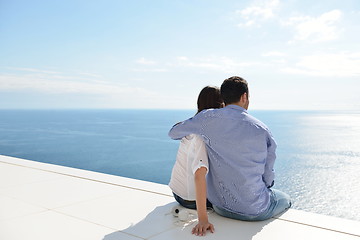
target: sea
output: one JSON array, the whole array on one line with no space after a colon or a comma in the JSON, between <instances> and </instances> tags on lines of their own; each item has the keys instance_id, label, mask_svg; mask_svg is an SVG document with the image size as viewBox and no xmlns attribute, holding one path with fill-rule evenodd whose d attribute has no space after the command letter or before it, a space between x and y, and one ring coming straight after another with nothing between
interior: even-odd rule
<instances>
[{"instance_id":1,"label":"sea","mask_svg":"<svg viewBox=\"0 0 360 240\"><path fill-rule=\"evenodd\" d=\"M175 159L179 142L168 137L168 132L175 123L191 117L195 114L195 110L94 110L0 110L0 154L37 161L143 180L164 184L168 184ZM289 194L293 201L293 208L327 215L360 221L360 111L291 111L249 110L249 113L262 121L269 127L278 145L275 167L276 178L274 187Z\"/></svg>"}]
</instances>

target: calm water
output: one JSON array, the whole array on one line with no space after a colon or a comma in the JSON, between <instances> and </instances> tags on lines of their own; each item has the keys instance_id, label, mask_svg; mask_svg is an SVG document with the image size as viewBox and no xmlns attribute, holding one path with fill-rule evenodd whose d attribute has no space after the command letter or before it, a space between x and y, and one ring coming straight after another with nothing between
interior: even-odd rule
<instances>
[{"instance_id":1,"label":"calm water","mask_svg":"<svg viewBox=\"0 0 360 240\"><path fill-rule=\"evenodd\" d=\"M183 110L0 110L0 154L33 160L117 175L166 184L168 183L179 143L170 139L166 134L172 125L193 115L195 111ZM267 124L273 133L278 144L275 187L290 194L294 201L294 208L329 215L351 219L360 220L360 157L360 112L255 111L248 111Z\"/></svg>"}]
</instances>

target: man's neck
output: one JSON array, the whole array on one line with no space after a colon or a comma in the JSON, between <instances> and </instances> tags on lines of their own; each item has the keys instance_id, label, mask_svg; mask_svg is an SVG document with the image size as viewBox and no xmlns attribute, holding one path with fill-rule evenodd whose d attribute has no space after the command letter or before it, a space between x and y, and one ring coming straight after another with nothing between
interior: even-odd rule
<instances>
[{"instance_id":1,"label":"man's neck","mask_svg":"<svg viewBox=\"0 0 360 240\"><path fill-rule=\"evenodd\" d=\"M231 105L236 105L241 107L245 109L245 104L243 104L239 101L240 102L230 103L231 104L226 104L226 106Z\"/></svg>"}]
</instances>

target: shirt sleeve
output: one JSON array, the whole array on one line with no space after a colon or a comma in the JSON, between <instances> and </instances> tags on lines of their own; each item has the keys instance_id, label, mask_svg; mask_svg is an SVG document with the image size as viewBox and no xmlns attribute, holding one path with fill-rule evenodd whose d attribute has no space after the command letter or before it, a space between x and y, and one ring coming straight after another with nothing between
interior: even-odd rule
<instances>
[{"instance_id":1,"label":"shirt sleeve","mask_svg":"<svg viewBox=\"0 0 360 240\"><path fill-rule=\"evenodd\" d=\"M203 118L201 113L200 113L189 119L179 123L173 126L170 130L168 134L170 138L177 140L178 140L188 135L192 134L196 134L200 135L201 133L202 120Z\"/></svg>"},{"instance_id":2,"label":"shirt sleeve","mask_svg":"<svg viewBox=\"0 0 360 240\"><path fill-rule=\"evenodd\" d=\"M208 170L208 157L205 143L204 142L200 136L196 135L193 136L195 136L193 140L192 148L192 152L193 154L191 167L193 175L195 173L199 168L204 167Z\"/></svg>"},{"instance_id":3,"label":"shirt sleeve","mask_svg":"<svg viewBox=\"0 0 360 240\"><path fill-rule=\"evenodd\" d=\"M263 176L263 180L265 183L267 187L271 187L273 184L275 176L274 167L274 165L276 157L276 152L277 145L271 133L268 134L267 143L267 157L265 166L265 170Z\"/></svg>"}]
</instances>

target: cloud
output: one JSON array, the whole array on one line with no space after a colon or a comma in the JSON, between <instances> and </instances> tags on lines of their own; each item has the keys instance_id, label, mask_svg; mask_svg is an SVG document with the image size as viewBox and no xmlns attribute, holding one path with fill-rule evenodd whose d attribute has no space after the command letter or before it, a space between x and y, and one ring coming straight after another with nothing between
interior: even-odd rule
<instances>
[{"instance_id":1,"label":"cloud","mask_svg":"<svg viewBox=\"0 0 360 240\"><path fill-rule=\"evenodd\" d=\"M230 58L226 57L212 57L196 59L191 59L187 57L179 57L177 58L178 62L176 64L172 64L173 66L182 67L196 68L202 70L206 70L217 71L227 73L234 73L238 72L244 68L256 65L258 65L258 63L254 62L240 62Z\"/></svg>"},{"instance_id":2,"label":"cloud","mask_svg":"<svg viewBox=\"0 0 360 240\"><path fill-rule=\"evenodd\" d=\"M92 75L87 78L83 77L84 73L75 74L72 76L62 73L43 70L33 69L16 68L17 73L0 73L0 91L17 91L36 92L48 94L77 94L100 95L119 95L139 93L144 95L151 96L153 93L145 89L125 85L121 85L106 81L101 78L99 80L95 77L99 75L86 73L85 75Z\"/></svg>"},{"instance_id":3,"label":"cloud","mask_svg":"<svg viewBox=\"0 0 360 240\"><path fill-rule=\"evenodd\" d=\"M6 68L12 70L16 71L27 72L35 73L52 74L59 74L59 72L54 71L44 70L33 68L21 68L11 67Z\"/></svg>"},{"instance_id":4,"label":"cloud","mask_svg":"<svg viewBox=\"0 0 360 240\"><path fill-rule=\"evenodd\" d=\"M167 108L179 108L190 107L184 103L184 99L187 100L188 98L172 96L171 94L163 93L137 86L131 85L131 80L126 81L122 84L105 80L103 77L97 78L98 74L87 73L79 72L81 73L70 75L65 73L55 72L37 69L12 68L12 71L5 73L0 73L0 93L10 93L17 96L19 94L23 95L24 99L28 99L28 103L24 104L22 99L14 99L14 105L18 108L22 108L26 105L35 108L41 107L52 108L54 107L52 99L57 99L61 102L60 106L68 108L80 107L91 108ZM32 99L33 94L40 96L44 101L40 103ZM76 99L74 103L69 103L70 99Z\"/></svg>"},{"instance_id":5,"label":"cloud","mask_svg":"<svg viewBox=\"0 0 360 240\"><path fill-rule=\"evenodd\" d=\"M282 24L286 26L290 26L294 27L295 35L293 41L307 41L316 43L317 42L321 42L333 40L338 38L338 37L341 32L337 25L341 19L342 13L340 10L332 10L332 11L324 13L317 17L304 16L296 17L292 17Z\"/></svg>"},{"instance_id":6,"label":"cloud","mask_svg":"<svg viewBox=\"0 0 360 240\"><path fill-rule=\"evenodd\" d=\"M300 58L300 61L297 62L294 67L283 68L283 72L293 74L297 74L314 76L335 77L353 77L360 76L360 52L351 53L347 52L331 54L321 54L305 56Z\"/></svg>"},{"instance_id":7,"label":"cloud","mask_svg":"<svg viewBox=\"0 0 360 240\"><path fill-rule=\"evenodd\" d=\"M164 68L134 68L132 69L131 70L131 71L136 72L168 72L168 69Z\"/></svg>"},{"instance_id":8,"label":"cloud","mask_svg":"<svg viewBox=\"0 0 360 240\"><path fill-rule=\"evenodd\" d=\"M143 57L142 57L134 62L143 66L139 67L132 68L131 71L136 72L166 72L169 70L166 68L157 66L159 65L158 62L151 60L146 59Z\"/></svg>"},{"instance_id":9,"label":"cloud","mask_svg":"<svg viewBox=\"0 0 360 240\"><path fill-rule=\"evenodd\" d=\"M264 53L261 55L264 57L283 57L287 55L286 53L277 51L272 51Z\"/></svg>"},{"instance_id":10,"label":"cloud","mask_svg":"<svg viewBox=\"0 0 360 240\"><path fill-rule=\"evenodd\" d=\"M235 73L247 67L248 67L260 64L256 62L242 62L232 59L228 57L215 57L217 56L202 58L198 58L194 59L184 56L175 57L175 61L168 61L165 63L158 63L155 68L150 66L145 68L133 68L132 71L137 72L167 72L175 70L177 68L188 68L200 70L224 72L225 73Z\"/></svg>"},{"instance_id":11,"label":"cloud","mask_svg":"<svg viewBox=\"0 0 360 240\"><path fill-rule=\"evenodd\" d=\"M317 16L300 15L295 17L293 13L290 13L290 17L283 17L285 16L289 16L288 14L277 14L280 9L280 4L279 0L272 0L270 1L258 1L246 8L236 11L236 13L242 20L237 26L241 28L260 27L271 19L273 23L277 24L278 26L287 27L293 34L293 38L287 42L291 44L297 42L304 41L312 43L324 42L334 40L338 38L342 32L342 30L339 25L343 15L343 11L336 9L323 13Z\"/></svg>"},{"instance_id":12,"label":"cloud","mask_svg":"<svg viewBox=\"0 0 360 240\"><path fill-rule=\"evenodd\" d=\"M98 74L83 72L79 72L79 76L80 75L88 77L97 78L102 78L102 76Z\"/></svg>"},{"instance_id":13,"label":"cloud","mask_svg":"<svg viewBox=\"0 0 360 240\"><path fill-rule=\"evenodd\" d=\"M184 61L190 60L187 58L189 57L183 56L179 56L178 58L177 56L177 60Z\"/></svg>"},{"instance_id":14,"label":"cloud","mask_svg":"<svg viewBox=\"0 0 360 240\"><path fill-rule=\"evenodd\" d=\"M143 57L139 58L141 59L136 60L136 63L144 65L154 65L157 63L154 61L146 59Z\"/></svg>"},{"instance_id":15,"label":"cloud","mask_svg":"<svg viewBox=\"0 0 360 240\"><path fill-rule=\"evenodd\" d=\"M11 71L11 72L15 72L15 75L20 76L25 76L31 78L48 79L52 79L73 80L80 81L85 80L83 81L103 82L102 78L104 77L99 74L92 73L86 72L80 72L69 74L64 73L56 71L52 71L48 70L32 68L24 68L8 67L4 69L7 69Z\"/></svg>"},{"instance_id":16,"label":"cloud","mask_svg":"<svg viewBox=\"0 0 360 240\"><path fill-rule=\"evenodd\" d=\"M271 0L269 1L259 1L252 5L244 9L236 11L236 14L240 15L240 16L243 20L244 21L237 25L240 27L245 27L258 26L263 22L274 17L275 17L275 11L278 7L280 2L278 1L280 0Z\"/></svg>"}]
</instances>

